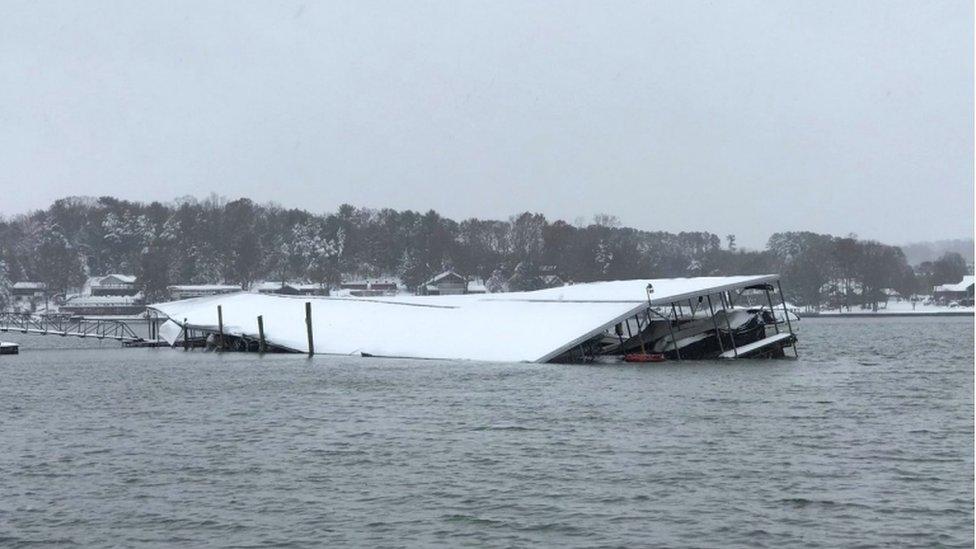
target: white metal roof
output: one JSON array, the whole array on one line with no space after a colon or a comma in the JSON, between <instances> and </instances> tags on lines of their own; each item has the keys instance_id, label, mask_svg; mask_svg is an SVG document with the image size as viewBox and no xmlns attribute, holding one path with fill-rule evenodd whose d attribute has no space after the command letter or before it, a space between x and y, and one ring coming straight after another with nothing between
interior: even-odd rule
<instances>
[{"instance_id":1,"label":"white metal roof","mask_svg":"<svg viewBox=\"0 0 976 549\"><path fill-rule=\"evenodd\" d=\"M646 287L652 283L651 303L656 305L778 280L778 275L615 281L573 285L536 291L501 294L467 294L447 296L399 296L368 298L298 297L239 293L206 297L152 305L153 309L181 323L185 318L191 327L215 330L217 323L216 306L221 304L226 334L257 336L257 315L262 315L267 339L272 344L299 351L307 351L304 302L312 303L313 331L316 352L327 354L367 354L376 356L521 362L545 362L599 334L608 327L643 310L648 305Z\"/></svg>"}]
</instances>

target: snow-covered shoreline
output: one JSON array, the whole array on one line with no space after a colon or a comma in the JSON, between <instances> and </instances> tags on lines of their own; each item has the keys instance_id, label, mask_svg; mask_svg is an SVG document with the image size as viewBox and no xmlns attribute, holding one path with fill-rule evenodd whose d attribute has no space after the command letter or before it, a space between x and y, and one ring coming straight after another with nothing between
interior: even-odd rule
<instances>
[{"instance_id":1,"label":"snow-covered shoreline","mask_svg":"<svg viewBox=\"0 0 976 549\"><path fill-rule=\"evenodd\" d=\"M961 316L974 316L974 307L951 307L918 303L913 307L909 301L890 302L875 312L869 309L853 308L849 310L840 310L834 309L815 311L796 310L795 312L802 318L840 318L844 317L853 318L888 317L924 317L929 316L938 317Z\"/></svg>"}]
</instances>

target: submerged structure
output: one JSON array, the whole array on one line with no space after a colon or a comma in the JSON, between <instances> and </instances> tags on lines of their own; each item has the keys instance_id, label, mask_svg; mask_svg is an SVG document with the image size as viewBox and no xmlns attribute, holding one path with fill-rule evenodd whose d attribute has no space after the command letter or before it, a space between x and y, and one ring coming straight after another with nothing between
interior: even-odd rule
<instances>
[{"instance_id":1,"label":"submerged structure","mask_svg":"<svg viewBox=\"0 0 976 549\"><path fill-rule=\"evenodd\" d=\"M677 359L768 357L784 356L788 346L796 353L792 319L783 299L778 275L629 280L588 283L528 292L434 296L393 296L358 298L265 295L240 292L151 305L150 313L168 319L158 328L158 336L175 345L207 337L213 345L241 350L277 350L315 354L517 362L567 362L620 359L634 353Z\"/></svg>"}]
</instances>

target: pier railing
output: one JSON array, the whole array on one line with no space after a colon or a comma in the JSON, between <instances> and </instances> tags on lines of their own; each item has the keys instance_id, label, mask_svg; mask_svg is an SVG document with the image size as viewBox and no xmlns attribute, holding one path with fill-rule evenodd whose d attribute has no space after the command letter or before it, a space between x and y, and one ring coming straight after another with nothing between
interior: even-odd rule
<instances>
[{"instance_id":1,"label":"pier railing","mask_svg":"<svg viewBox=\"0 0 976 549\"><path fill-rule=\"evenodd\" d=\"M113 339L124 342L137 342L145 340L136 334L128 324L121 320L109 319L94 319L62 314L52 314L40 315L25 313L3 312L0 316L0 332L17 331L24 333L45 334L102 339Z\"/></svg>"}]
</instances>

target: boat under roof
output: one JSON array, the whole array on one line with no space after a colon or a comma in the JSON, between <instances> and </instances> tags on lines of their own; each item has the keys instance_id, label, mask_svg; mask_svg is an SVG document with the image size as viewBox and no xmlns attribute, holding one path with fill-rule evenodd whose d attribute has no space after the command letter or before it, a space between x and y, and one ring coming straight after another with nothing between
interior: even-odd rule
<instances>
[{"instance_id":1,"label":"boat under roof","mask_svg":"<svg viewBox=\"0 0 976 549\"><path fill-rule=\"evenodd\" d=\"M584 346L626 325L636 318L635 331L639 334L655 321L660 322L671 311L674 315L667 328L694 317L696 304L715 301L732 306L732 295L747 289L771 290L779 275L740 276L625 280L577 284L527 292L438 296L402 296L355 298L264 295L244 292L211 296L151 305L150 310L170 319L159 332L172 343L188 330L256 341L259 336L258 317L262 317L265 342L278 349L300 352L309 352L306 305L310 304L314 354L322 354L511 362L547 362L565 358L576 349L585 354ZM790 329L790 340L769 337L781 346L794 343ZM726 350L716 323L716 333L724 356ZM708 319L715 324L714 309Z\"/></svg>"}]
</instances>

